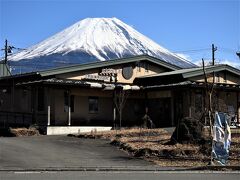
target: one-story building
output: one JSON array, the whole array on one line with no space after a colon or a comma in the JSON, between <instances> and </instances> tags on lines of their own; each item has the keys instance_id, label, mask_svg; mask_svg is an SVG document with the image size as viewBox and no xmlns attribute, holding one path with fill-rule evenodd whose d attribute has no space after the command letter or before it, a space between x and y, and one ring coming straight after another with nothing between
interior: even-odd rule
<instances>
[{"instance_id":1,"label":"one-story building","mask_svg":"<svg viewBox=\"0 0 240 180\"><path fill-rule=\"evenodd\" d=\"M145 55L132 57L70 66L29 73L0 77L0 122L1 126L25 126L36 125L45 128L48 134L55 134L58 127L58 133L66 132L70 129L77 131L88 131L93 129L102 130L126 126L140 126L148 108L147 112L155 127L160 127L175 126L178 120L187 116L202 117L206 103L205 92L204 74L202 68L194 68L184 69L156 58ZM227 65L218 65L206 67L206 74L215 73L215 109L221 111L231 113L239 124L240 118L240 70ZM122 117L120 121L118 108L121 100L123 104Z\"/></svg>"}]
</instances>

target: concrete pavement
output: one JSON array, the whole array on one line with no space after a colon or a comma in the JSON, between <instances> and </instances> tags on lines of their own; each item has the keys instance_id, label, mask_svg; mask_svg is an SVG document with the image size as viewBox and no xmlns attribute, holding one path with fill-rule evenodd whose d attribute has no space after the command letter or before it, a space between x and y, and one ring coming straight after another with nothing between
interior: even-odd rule
<instances>
[{"instance_id":1,"label":"concrete pavement","mask_svg":"<svg viewBox=\"0 0 240 180\"><path fill-rule=\"evenodd\" d=\"M77 179L86 180L90 180L94 179L101 180L124 180L128 179L135 180L147 180L145 179L157 180L161 179L168 180L193 180L191 179L198 180L208 180L206 179L215 180L238 180L240 175L239 172L201 172L197 171L191 172L175 172L171 171L165 172L126 172L114 172L110 171L106 172L94 172L74 171L59 171L55 172L0 172L0 179L17 180L33 179L38 180L46 179L51 180L55 179L62 180L70 179L73 180Z\"/></svg>"},{"instance_id":2,"label":"concrete pavement","mask_svg":"<svg viewBox=\"0 0 240 180\"><path fill-rule=\"evenodd\" d=\"M30 170L65 169L73 169L89 167L104 167L108 168L109 167L113 168L122 167L155 168L154 164L145 161L141 159L134 158L129 156L124 152L119 150L115 147L111 146L108 141L96 139L81 139L72 137L62 136L38 136L34 137L12 137L8 138L2 137L0 139L0 170Z\"/></svg>"}]
</instances>

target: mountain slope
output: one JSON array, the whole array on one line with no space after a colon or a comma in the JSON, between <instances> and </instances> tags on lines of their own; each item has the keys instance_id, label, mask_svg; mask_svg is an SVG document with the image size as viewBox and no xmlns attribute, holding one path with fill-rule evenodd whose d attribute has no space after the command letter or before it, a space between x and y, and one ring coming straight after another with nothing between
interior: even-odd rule
<instances>
[{"instance_id":1,"label":"mountain slope","mask_svg":"<svg viewBox=\"0 0 240 180\"><path fill-rule=\"evenodd\" d=\"M186 68L195 66L194 64L160 46L148 38L116 18L88 18L78 22L62 31L39 43L25 50L8 57L12 65L22 65L26 68L32 65L39 69L41 69L53 66L57 66L62 64L77 63L85 63L100 60L100 61L136 55L147 54L183 68Z\"/></svg>"}]
</instances>

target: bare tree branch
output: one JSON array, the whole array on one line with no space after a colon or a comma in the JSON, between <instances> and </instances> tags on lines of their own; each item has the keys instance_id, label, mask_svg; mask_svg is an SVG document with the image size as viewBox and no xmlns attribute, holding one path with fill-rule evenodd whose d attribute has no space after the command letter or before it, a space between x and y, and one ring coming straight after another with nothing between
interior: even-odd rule
<instances>
[{"instance_id":1,"label":"bare tree branch","mask_svg":"<svg viewBox=\"0 0 240 180\"><path fill-rule=\"evenodd\" d=\"M124 88L119 88L121 89L115 89L114 96L114 103L116 107L119 114L119 124L121 130L122 118L122 112L124 107L129 94L129 92L125 90L122 89Z\"/></svg>"}]
</instances>

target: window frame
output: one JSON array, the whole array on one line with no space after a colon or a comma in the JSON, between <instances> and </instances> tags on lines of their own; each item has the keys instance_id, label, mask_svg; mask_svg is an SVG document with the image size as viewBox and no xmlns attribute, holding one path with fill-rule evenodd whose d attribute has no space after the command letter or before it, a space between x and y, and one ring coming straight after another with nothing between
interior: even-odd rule
<instances>
[{"instance_id":1,"label":"window frame","mask_svg":"<svg viewBox=\"0 0 240 180\"><path fill-rule=\"evenodd\" d=\"M95 114L99 113L99 98L96 96L89 96L88 99L88 112L91 114Z\"/></svg>"}]
</instances>

